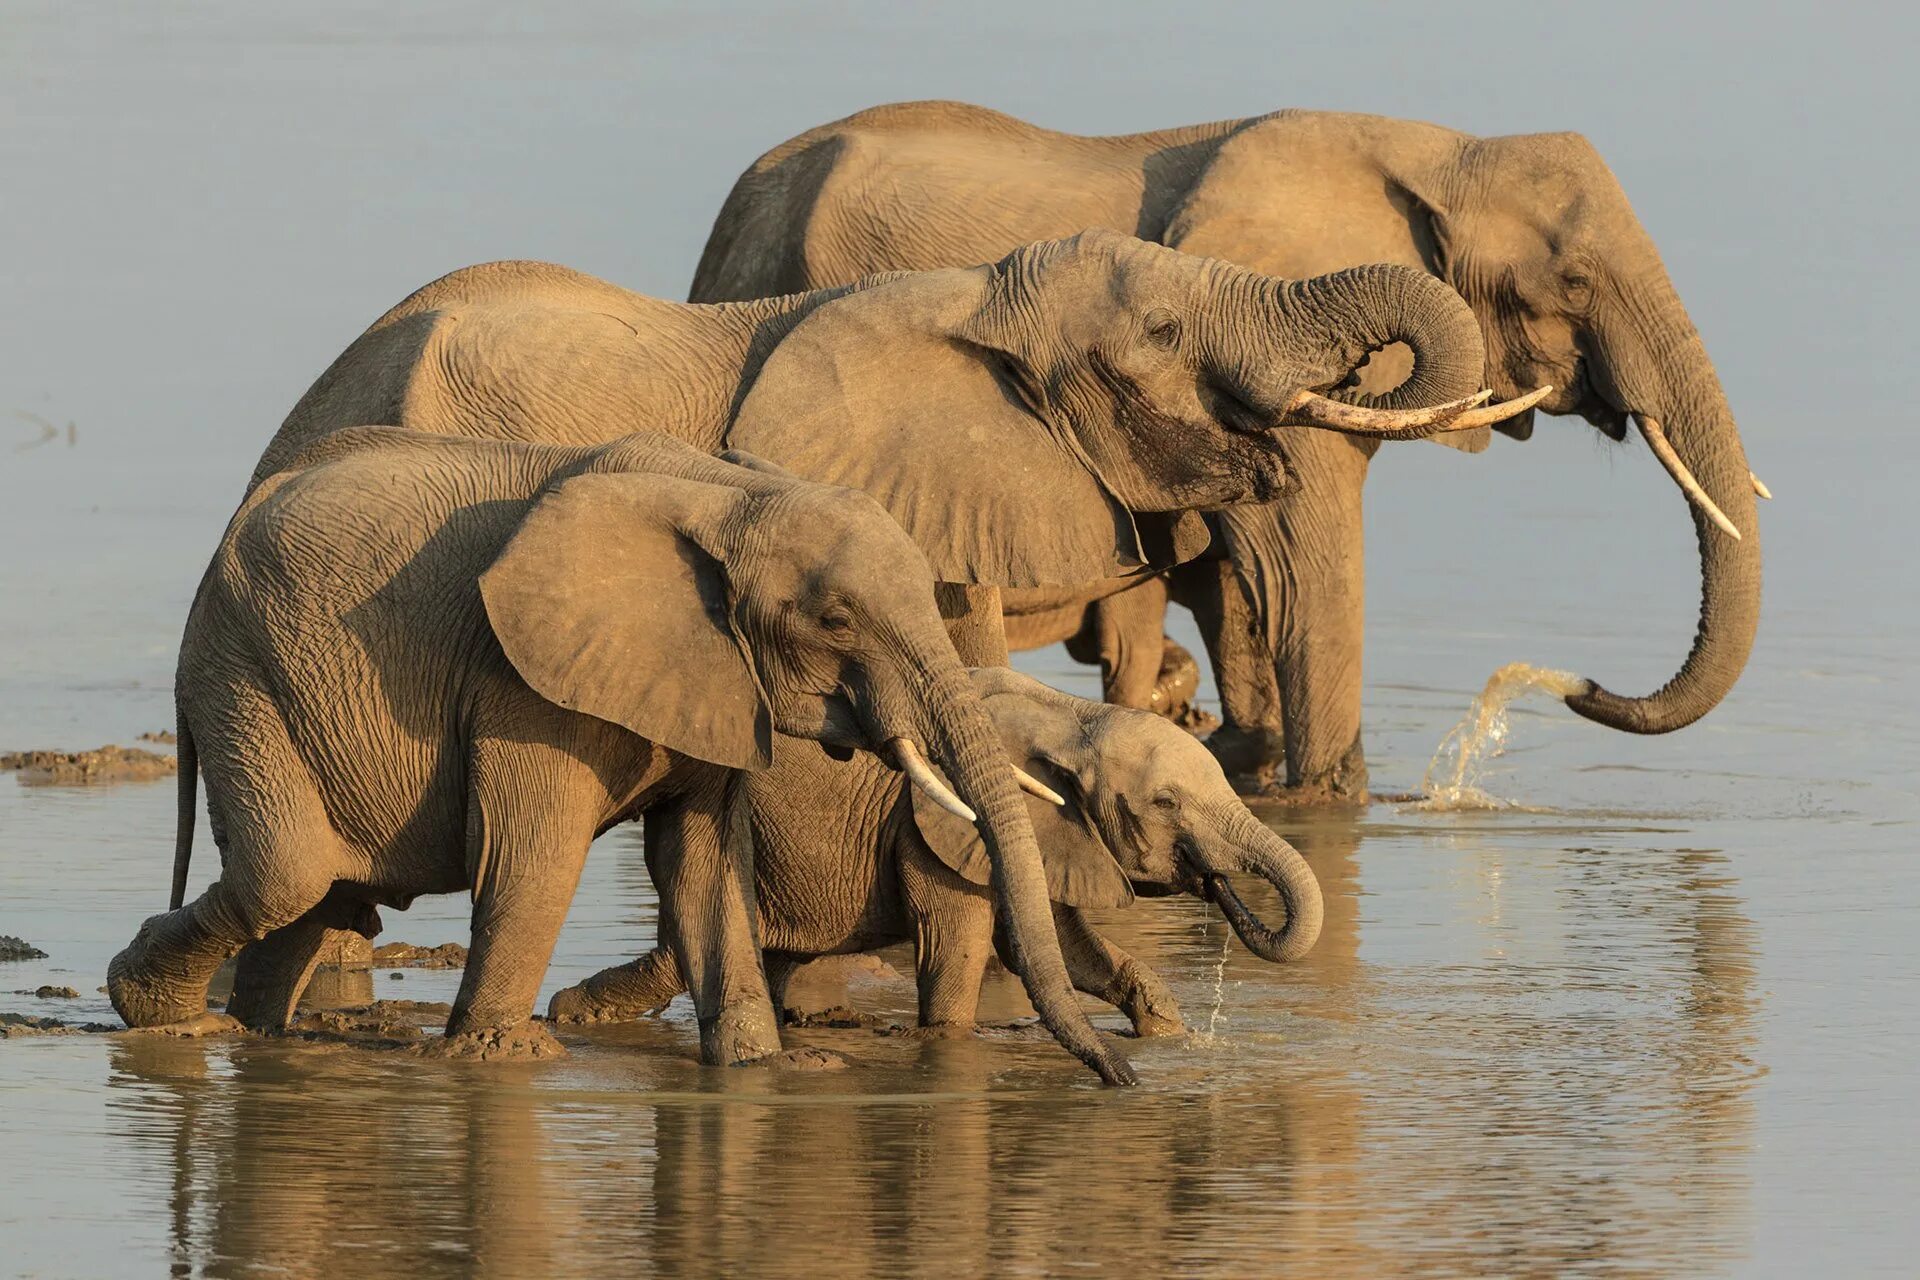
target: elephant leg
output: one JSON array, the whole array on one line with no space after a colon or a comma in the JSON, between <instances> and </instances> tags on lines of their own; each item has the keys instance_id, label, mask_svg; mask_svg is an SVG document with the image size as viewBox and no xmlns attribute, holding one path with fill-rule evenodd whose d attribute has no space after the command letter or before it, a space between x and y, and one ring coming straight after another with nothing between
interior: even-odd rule
<instances>
[{"instance_id":1,"label":"elephant leg","mask_svg":"<svg viewBox=\"0 0 1920 1280\"><path fill-rule=\"evenodd\" d=\"M996 924L991 893L962 879L924 849L913 849L901 858L900 875L903 899L913 919L920 1028L936 1034L965 1034L974 1028L986 966L993 952Z\"/></svg>"},{"instance_id":2,"label":"elephant leg","mask_svg":"<svg viewBox=\"0 0 1920 1280\"><path fill-rule=\"evenodd\" d=\"M1302 475L1301 489L1275 508L1289 572L1279 575L1270 622L1285 738L1286 786L1283 796L1304 803L1366 803L1368 782L1360 728L1364 635L1364 576L1362 492L1371 451L1343 438L1329 438L1322 432L1293 454Z\"/></svg>"},{"instance_id":3,"label":"elephant leg","mask_svg":"<svg viewBox=\"0 0 1920 1280\"><path fill-rule=\"evenodd\" d=\"M1185 1030L1176 1001L1163 980L1149 968L1097 932L1080 909L1055 903L1054 916L1069 974L1076 988L1111 1004L1128 1016L1137 1035L1143 1037L1179 1034Z\"/></svg>"},{"instance_id":4,"label":"elephant leg","mask_svg":"<svg viewBox=\"0 0 1920 1280\"><path fill-rule=\"evenodd\" d=\"M1285 740L1279 685L1264 622L1239 569L1229 560L1200 560L1175 569L1170 576L1173 599L1193 612L1204 641L1221 700L1222 724L1205 741L1238 792L1256 792L1274 781L1285 767Z\"/></svg>"},{"instance_id":5,"label":"elephant leg","mask_svg":"<svg viewBox=\"0 0 1920 1280\"><path fill-rule=\"evenodd\" d=\"M1069 653L1080 661L1097 661L1102 670L1103 698L1107 703L1139 709L1168 710L1154 703L1164 652L1164 626L1168 592L1165 579L1156 575L1129 589L1099 599L1089 606L1081 633L1068 643Z\"/></svg>"},{"instance_id":6,"label":"elephant leg","mask_svg":"<svg viewBox=\"0 0 1920 1280\"><path fill-rule=\"evenodd\" d=\"M107 986L114 1008L131 1027L157 1027L187 1021L207 1013L207 988L218 967L243 947L297 921L325 898L349 862L273 704L255 689L238 683L221 692L220 706L197 717L196 736L214 829L222 835L223 874L193 902L145 921L131 943L110 962Z\"/></svg>"},{"instance_id":7,"label":"elephant leg","mask_svg":"<svg viewBox=\"0 0 1920 1280\"><path fill-rule=\"evenodd\" d=\"M337 884L319 904L292 923L276 930L241 951L226 1012L257 1032L281 1030L287 1026L307 985L338 931L347 931L370 940L381 931L377 911L359 895Z\"/></svg>"},{"instance_id":8,"label":"elephant leg","mask_svg":"<svg viewBox=\"0 0 1920 1280\"><path fill-rule=\"evenodd\" d=\"M446 1027L442 1051L454 1056L557 1056L564 1052L548 1033L528 1025L537 993L571 902L595 830L597 781L586 765L547 746L486 737L475 744L469 796L466 861L473 888L469 957Z\"/></svg>"},{"instance_id":9,"label":"elephant leg","mask_svg":"<svg viewBox=\"0 0 1920 1280\"><path fill-rule=\"evenodd\" d=\"M710 1065L729 1065L768 1056L780 1050L778 1026L753 925L751 840L728 837L728 797L733 785L732 775L716 769L684 796L648 811L645 822L646 859L660 896L660 938L678 959L684 987L692 997L701 1030L701 1060Z\"/></svg>"},{"instance_id":10,"label":"elephant leg","mask_svg":"<svg viewBox=\"0 0 1920 1280\"><path fill-rule=\"evenodd\" d=\"M573 1022L626 1021L659 1012L686 989L676 956L666 947L657 947L640 958L601 971L582 982L556 993L550 1002L547 1015L551 1022Z\"/></svg>"}]
</instances>

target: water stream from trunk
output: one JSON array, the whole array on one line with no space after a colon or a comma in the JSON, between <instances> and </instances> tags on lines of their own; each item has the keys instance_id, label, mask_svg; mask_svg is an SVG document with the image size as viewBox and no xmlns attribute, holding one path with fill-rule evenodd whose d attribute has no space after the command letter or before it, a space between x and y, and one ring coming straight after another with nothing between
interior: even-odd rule
<instances>
[{"instance_id":1,"label":"water stream from trunk","mask_svg":"<svg viewBox=\"0 0 1920 1280\"><path fill-rule=\"evenodd\" d=\"M1503 751L1510 727L1507 709L1518 698L1532 692L1545 692L1559 699L1581 690L1586 682L1574 673L1536 667L1520 661L1502 666L1493 673L1460 722L1443 738L1430 762L1423 780L1424 798L1417 807L1427 811L1460 811L1515 808L1513 803L1491 795L1481 785L1485 766Z\"/></svg>"}]
</instances>

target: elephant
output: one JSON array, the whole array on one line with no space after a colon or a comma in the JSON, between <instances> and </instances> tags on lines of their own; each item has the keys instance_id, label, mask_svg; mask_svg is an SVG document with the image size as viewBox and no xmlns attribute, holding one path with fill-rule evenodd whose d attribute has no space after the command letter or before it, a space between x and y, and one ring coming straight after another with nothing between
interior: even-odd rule
<instances>
[{"instance_id":1,"label":"elephant","mask_svg":"<svg viewBox=\"0 0 1920 1280\"><path fill-rule=\"evenodd\" d=\"M182 785L175 885L184 885L194 809L193 768L204 772L222 874L195 902L149 919L109 967L109 997L130 1027L166 1025L202 1017L214 969L245 945L229 1015L257 1029L285 1026L325 928L378 932L377 906L405 907L420 893L472 892L471 955L438 1051L480 1057L557 1052L558 1044L528 1018L591 840L610 826L645 812L648 868L671 915L670 939L698 1008L703 1060L721 1064L768 1055L780 1045L724 809L741 771L767 767L776 733L884 755L979 827L1004 901L1022 892L1003 877L1006 845L1024 845L1019 865L1040 866L1015 774L947 636L924 556L867 494L799 480L743 453L715 457L653 432L586 447L460 438L374 427L334 432L253 489L224 534L187 620L177 679ZM1060 1041L1112 1083L1133 1079L1125 1057L1100 1041L1057 974L1058 992L1016 942L1015 954ZM920 744L947 768L958 795L932 771Z\"/></svg>"},{"instance_id":2,"label":"elephant","mask_svg":"<svg viewBox=\"0 0 1920 1280\"><path fill-rule=\"evenodd\" d=\"M972 665L1006 665L998 589L1010 586L1083 603L1200 552L1209 534L1199 511L1275 497L1292 481L1272 427L1284 421L1367 438L1421 438L1442 431L1470 431L1525 409L1529 398L1475 408L1484 358L1473 317L1447 285L1406 267L1363 267L1308 281L1284 282L1100 228L1016 248L981 266L879 276L808 294L713 305L666 303L548 263L502 262L463 269L424 286L380 317L315 381L265 450L253 477L260 484L301 448L335 430L370 421L443 434L591 444L644 425L709 451L740 447L809 479L867 490L899 521L928 557L960 659ZM839 764L830 787L777 765L751 784L752 804L778 826L796 826L886 782L883 765L863 758ZM1017 871L1033 898L1005 905L1013 948L1045 957L1052 999L1070 999L1036 863ZM1399 340L1416 354L1404 384L1377 398L1340 388L1371 347Z\"/></svg>"},{"instance_id":3,"label":"elephant","mask_svg":"<svg viewBox=\"0 0 1920 1280\"><path fill-rule=\"evenodd\" d=\"M1484 337L1486 383L1499 396L1550 383L1542 411L1578 415L1618 442L1629 418L1692 506L1704 587L1697 634L1677 674L1652 695L1624 698L1587 679L1564 700L1578 714L1616 729L1649 734L1679 730L1713 709L1741 675L1757 629L1761 575L1755 497L1771 496L1750 472L1727 397L1654 245L1605 162L1586 139L1572 132L1482 138L1423 123L1367 115L1299 110L1126 136L1092 137L1053 132L985 108L949 101L880 106L805 132L763 154L736 182L716 219L689 296L711 303L830 286L879 270L926 270L989 258L1025 241L1099 224L1274 275L1302 277L1372 262L1396 263L1448 282L1467 302ZM1209 741L1243 786L1302 803L1366 801L1368 778L1360 731L1363 614L1362 489L1378 441L1279 431L1301 483L1270 506L1239 506L1215 515L1216 551L1155 589L1194 610L1220 687L1225 724ZM1012 642L1038 645L1078 634L1101 660L1109 697L1144 706L1161 656L1160 599L1109 597L1075 615L1054 598L1031 594L1004 598ZM1389 386L1405 369L1403 352L1388 348L1358 376L1362 388ZM1500 427L1520 440L1531 435L1531 411ZM1481 432L1440 438L1477 451L1489 440Z\"/></svg>"},{"instance_id":4,"label":"elephant","mask_svg":"<svg viewBox=\"0 0 1920 1280\"><path fill-rule=\"evenodd\" d=\"M1180 1032L1179 1008L1161 979L1066 909L1126 907L1138 892L1161 896L1183 891L1216 902L1247 949L1266 959L1285 962L1307 954L1319 933L1324 904L1313 872L1289 844L1247 812L1211 754L1194 737L1161 715L1075 698L1006 668L973 668L969 673L1007 751L1025 773L1056 792L1027 801L1043 859L1070 976L1076 987L1124 1011L1139 1036ZM777 1005L792 965L819 955L855 953L906 940L915 942L920 1027L947 1032L971 1030L994 934L986 852L973 826L898 783L887 789L847 795L844 821L823 827L813 812L784 827L775 814L749 806L759 933ZM555 994L548 1009L552 1022L630 1018L659 1008L685 989L672 947L663 943L646 956ZM1230 870L1260 876L1276 888L1287 915L1279 928L1269 928L1247 908L1227 878ZM779 738L774 752L796 776L816 775L829 790L832 764L815 743Z\"/></svg>"}]
</instances>

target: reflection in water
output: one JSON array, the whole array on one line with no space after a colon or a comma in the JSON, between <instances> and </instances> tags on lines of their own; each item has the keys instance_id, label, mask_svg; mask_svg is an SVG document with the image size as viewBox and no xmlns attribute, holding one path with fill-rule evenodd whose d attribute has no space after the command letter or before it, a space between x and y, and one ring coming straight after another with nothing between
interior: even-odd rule
<instances>
[{"instance_id":1,"label":"reflection in water","mask_svg":"<svg viewBox=\"0 0 1920 1280\"><path fill-rule=\"evenodd\" d=\"M158 1175L177 1266L216 1276L341 1268L384 1274L1037 1274L1117 1267L1136 1274L1381 1274L1409 1269L1550 1274L1575 1266L1651 1271L1735 1260L1746 1231L1753 1084L1754 938L1717 852L1503 846L1480 837L1466 859L1400 840L1363 859L1364 824L1291 818L1280 824L1322 877L1329 909L1319 948L1300 966L1268 966L1235 947L1227 965L1220 1035L1133 1047L1147 1085L1131 1092L1092 1088L1042 1039L1001 1033L966 1042L927 1042L846 1030L804 1033L856 1062L849 1071L807 1075L695 1066L690 1028L673 1018L593 1031L563 1064L471 1066L288 1042L112 1041L109 1129ZM1202 1015L1226 926L1196 903L1166 902L1115 914L1104 923L1119 943L1161 969Z\"/></svg>"}]
</instances>

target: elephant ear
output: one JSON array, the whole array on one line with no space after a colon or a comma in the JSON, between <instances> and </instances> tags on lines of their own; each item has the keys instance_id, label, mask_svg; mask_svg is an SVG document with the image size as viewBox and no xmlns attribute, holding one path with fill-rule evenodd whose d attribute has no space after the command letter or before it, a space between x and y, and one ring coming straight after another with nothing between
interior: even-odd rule
<instances>
[{"instance_id":1,"label":"elephant ear","mask_svg":"<svg viewBox=\"0 0 1920 1280\"><path fill-rule=\"evenodd\" d=\"M1385 129L1406 129L1405 123L1323 112L1285 112L1248 123L1225 140L1170 215L1161 242L1187 253L1223 259L1264 274L1298 280L1371 263L1390 262L1417 268L1446 279L1448 215L1420 178L1389 157ZM1480 453L1491 438L1485 427L1430 436L1434 444ZM1405 371L1405 356L1382 364ZM1458 137L1434 126L1435 135Z\"/></svg>"},{"instance_id":2,"label":"elephant ear","mask_svg":"<svg viewBox=\"0 0 1920 1280\"><path fill-rule=\"evenodd\" d=\"M1009 356L961 335L984 295L989 267L910 274L824 304L796 326L767 359L736 413L725 442L811 480L863 489L881 503L919 545L939 581L1018 587L1079 584L1163 567L1205 548L1200 521L1143 516L1141 527L1101 481L1077 447L1029 409L1007 374Z\"/></svg>"},{"instance_id":3,"label":"elephant ear","mask_svg":"<svg viewBox=\"0 0 1920 1280\"><path fill-rule=\"evenodd\" d=\"M1028 811L1046 870L1049 896L1054 902L1081 908L1124 907L1135 898L1126 874L1082 808L1080 794L1072 779L1036 754L1021 766L1067 798L1065 806L1056 806L1043 799L1028 797ZM916 827L938 859L969 882L986 887L991 881L991 867L986 847L975 825L960 819L926 797L918 788L909 787Z\"/></svg>"},{"instance_id":4,"label":"elephant ear","mask_svg":"<svg viewBox=\"0 0 1920 1280\"><path fill-rule=\"evenodd\" d=\"M763 768L771 761L772 718L749 654L730 621L728 579L712 533L743 498L738 489L657 474L594 473L566 478L539 497L479 584L486 612L508 660L531 688L555 704L617 724L670 750L730 768Z\"/></svg>"}]
</instances>

